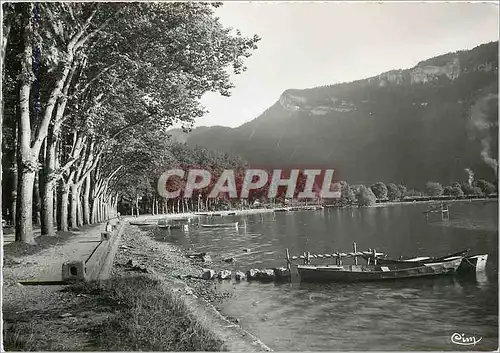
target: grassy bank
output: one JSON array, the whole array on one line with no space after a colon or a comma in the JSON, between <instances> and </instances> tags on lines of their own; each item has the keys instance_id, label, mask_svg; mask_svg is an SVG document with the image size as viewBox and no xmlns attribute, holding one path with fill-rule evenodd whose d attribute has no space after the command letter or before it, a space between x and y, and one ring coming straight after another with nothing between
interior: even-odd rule
<instances>
[{"instance_id":1,"label":"grassy bank","mask_svg":"<svg viewBox=\"0 0 500 353\"><path fill-rule=\"evenodd\" d=\"M214 307L222 302L231 294L216 290L216 282L198 279L203 265L185 257L181 249L173 244L155 241L151 232L128 226L124 230L110 280L62 286L32 286L15 283L4 286L4 348L8 351L221 351L226 350L249 351L270 350L256 338L234 323L239 320L224 318Z\"/></svg>"},{"instance_id":2,"label":"grassy bank","mask_svg":"<svg viewBox=\"0 0 500 353\"><path fill-rule=\"evenodd\" d=\"M27 351L74 350L139 351L219 351L223 349L223 341L194 317L177 293L165 291L158 280L139 275L123 277L105 281L72 285L63 290L63 306L48 308L44 311L24 313L20 315L11 308L5 308L4 319L9 323L4 333L4 348L8 351ZM75 339L84 335L92 338L83 348L77 341L65 339L66 334L74 329Z\"/></svg>"},{"instance_id":3,"label":"grassy bank","mask_svg":"<svg viewBox=\"0 0 500 353\"><path fill-rule=\"evenodd\" d=\"M160 281L143 276L138 275L130 278L120 278L105 282L78 285L70 287L70 291L80 294L93 295L97 304L104 303L115 308L117 314L103 322L94 328L97 346L102 350L123 351L121 350L144 351L221 351L224 343L194 317L178 294L164 291Z\"/></svg>"}]
</instances>

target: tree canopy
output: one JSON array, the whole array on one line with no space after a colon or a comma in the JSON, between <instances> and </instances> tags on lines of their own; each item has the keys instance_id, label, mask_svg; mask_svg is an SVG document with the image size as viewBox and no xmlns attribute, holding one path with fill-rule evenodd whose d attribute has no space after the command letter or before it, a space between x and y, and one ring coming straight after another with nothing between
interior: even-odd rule
<instances>
[{"instance_id":1,"label":"tree canopy","mask_svg":"<svg viewBox=\"0 0 500 353\"><path fill-rule=\"evenodd\" d=\"M224 96L231 95L232 75L246 71L245 61L257 47L259 36L244 37L239 31L223 26L213 11L222 4L185 2L173 3L25 3L3 4L4 18L3 58L5 58L3 116L2 129L8 137L2 147L9 161L7 178L16 182L6 199L16 225L16 241L32 242L32 225L33 207L41 211L42 233L50 235L55 231L54 220L60 219L56 227L63 230L107 217L107 212L116 207L118 196L115 191L118 184L131 195L138 188L152 193L144 180L139 178L138 170L150 178L158 174L160 168L174 161L166 132L175 122L190 127L206 111L199 99L207 92L216 92ZM59 207L58 217L53 216L57 207L56 197L71 207ZM40 196L40 205L33 201L33 193Z\"/></svg>"}]
</instances>

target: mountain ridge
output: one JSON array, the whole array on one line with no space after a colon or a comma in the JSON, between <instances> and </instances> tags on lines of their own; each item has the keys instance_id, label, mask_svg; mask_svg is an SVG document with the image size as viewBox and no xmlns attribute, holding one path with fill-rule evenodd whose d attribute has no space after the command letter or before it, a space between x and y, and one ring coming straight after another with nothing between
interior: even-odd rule
<instances>
[{"instance_id":1,"label":"mountain ridge","mask_svg":"<svg viewBox=\"0 0 500 353\"><path fill-rule=\"evenodd\" d=\"M197 128L185 137L188 144L240 155L252 164L276 166L298 165L309 163L337 169L341 177L354 183L369 183L377 181L404 183L410 185L420 186L430 179L446 183L467 179L465 168L470 168L479 175L489 179L496 178L494 169L487 159L498 160L498 41L483 44L471 50L462 50L423 60L412 68L391 70L372 77L343 83L303 89L286 89L276 102L257 117L235 128L215 127ZM494 124L485 129L476 121L488 121ZM414 163L420 163L422 168L416 168Z\"/></svg>"}]
</instances>

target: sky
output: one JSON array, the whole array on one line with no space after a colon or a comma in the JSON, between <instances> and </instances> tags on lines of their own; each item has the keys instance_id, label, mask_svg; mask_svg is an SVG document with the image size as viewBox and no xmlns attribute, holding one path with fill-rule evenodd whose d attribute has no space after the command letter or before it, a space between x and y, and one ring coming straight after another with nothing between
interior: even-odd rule
<instances>
[{"instance_id":1,"label":"sky","mask_svg":"<svg viewBox=\"0 0 500 353\"><path fill-rule=\"evenodd\" d=\"M231 97L223 97L214 93L207 93L201 101L210 112L196 121L195 126L209 126L218 125L236 127L257 117L278 100L282 92L291 88L299 89L350 81L370 77L390 70L411 68L420 61L445 53L472 48L481 44L499 39L499 6L493 3L338 3L334 2L290 3L225 2L216 12L222 24L239 30L246 36L257 34L262 38L252 56L246 60L247 71L240 75L233 76L234 87Z\"/></svg>"}]
</instances>

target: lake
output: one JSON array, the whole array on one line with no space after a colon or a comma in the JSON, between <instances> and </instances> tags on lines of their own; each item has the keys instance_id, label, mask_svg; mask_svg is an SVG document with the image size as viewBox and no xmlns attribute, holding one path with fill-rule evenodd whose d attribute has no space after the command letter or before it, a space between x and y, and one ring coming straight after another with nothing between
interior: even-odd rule
<instances>
[{"instance_id":1,"label":"lake","mask_svg":"<svg viewBox=\"0 0 500 353\"><path fill-rule=\"evenodd\" d=\"M250 282L232 283L228 281L217 283L220 290L232 290L234 294L221 308L224 313L240 320L240 325L258 337L273 350L304 351L373 350L496 350L498 346L498 205L496 201L450 202L450 219L442 222L440 214L433 214L428 220L423 213L427 208L426 204L395 205L375 208L335 209L241 216L203 218L201 223L218 223L239 221L239 229L200 229L194 224L187 233L177 230L155 231L156 239L173 242L212 255L214 269L233 269L268 268L284 266L285 247L289 249L291 255L299 255L306 251L322 254L338 251L350 252L354 240L361 251L372 248L392 256L442 255L470 248L472 254L489 254L486 273L470 277L450 276L382 282L343 284L308 284L297 282L283 284ZM452 343L451 336L455 333L476 337L477 345L463 346ZM220 260L225 257L234 257L235 264L225 264Z\"/></svg>"}]
</instances>

